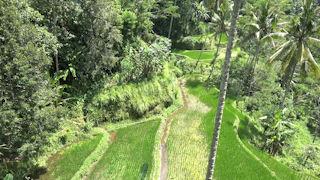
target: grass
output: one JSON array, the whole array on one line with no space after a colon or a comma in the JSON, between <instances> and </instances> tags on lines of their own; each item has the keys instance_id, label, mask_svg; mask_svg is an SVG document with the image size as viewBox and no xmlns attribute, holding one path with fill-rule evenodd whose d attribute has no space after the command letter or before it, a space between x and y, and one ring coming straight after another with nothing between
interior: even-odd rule
<instances>
[{"instance_id":1,"label":"grass","mask_svg":"<svg viewBox=\"0 0 320 180\"><path fill-rule=\"evenodd\" d=\"M184 51L174 50L171 52L178 54L186 56L192 59L198 59L200 55L200 51ZM215 51L211 50L213 51L203 51L201 57L201 59L213 59L215 54Z\"/></svg>"},{"instance_id":2,"label":"grass","mask_svg":"<svg viewBox=\"0 0 320 180\"><path fill-rule=\"evenodd\" d=\"M277 179L266 168L253 157L243 148L240 145L235 134L233 126L236 116L227 109L232 106L233 99L227 97L226 101L221 131L217 155L214 177L218 179ZM215 89L208 90L202 85L200 81L192 80L187 80L187 87L189 88L189 92L199 97L201 101L213 109L204 116L199 128L202 133L204 133L208 151L210 150L210 146L213 132L214 123L214 119L216 111L218 100L219 95L217 90Z\"/></svg>"},{"instance_id":3,"label":"grass","mask_svg":"<svg viewBox=\"0 0 320 180\"><path fill-rule=\"evenodd\" d=\"M67 180L71 179L78 170L79 170L83 163L86 159L95 149L99 143L102 137L102 135L97 135L94 139L90 139L78 142L71 145L66 148L56 155L57 156L53 159L52 163L48 163L48 169L47 173L41 176L40 179L49 180L62 180L66 179Z\"/></svg>"},{"instance_id":4,"label":"grass","mask_svg":"<svg viewBox=\"0 0 320 180\"><path fill-rule=\"evenodd\" d=\"M206 171L207 160L208 154L206 142L202 132L199 129L200 124L202 119L206 113L211 109L205 105L196 101L198 100L193 96L188 95L189 106L183 110L173 120L171 125L170 132L167 142L168 158L169 167L167 179L204 179Z\"/></svg>"},{"instance_id":5,"label":"grass","mask_svg":"<svg viewBox=\"0 0 320 180\"><path fill-rule=\"evenodd\" d=\"M249 135L245 128L250 118L244 115L232 105L234 101L234 97L228 96L226 101L222 123L222 128L220 133L220 137L216 162L215 175L214 175L216 179L291 179L295 180L306 179L319 179L312 175L300 173L281 163L267 153L255 147L248 142L246 138ZM190 93L197 95L203 103L213 108L204 118L200 127L200 128L206 135L208 146L211 142L213 130L214 120L219 94L217 89L206 89L198 80L188 80L187 84ZM238 135L234 131L233 123L238 116L240 120L240 122L238 131L240 139L237 139Z\"/></svg>"},{"instance_id":6,"label":"grass","mask_svg":"<svg viewBox=\"0 0 320 180\"><path fill-rule=\"evenodd\" d=\"M93 152L88 156L80 168L75 174L72 178L71 180L76 180L85 179L85 178L88 174L90 170L90 169L94 164L96 162L101 158L108 147L109 141L109 133L105 130L101 128L94 128L92 129L93 133L98 133L103 135L103 136L100 142Z\"/></svg>"},{"instance_id":7,"label":"grass","mask_svg":"<svg viewBox=\"0 0 320 180\"><path fill-rule=\"evenodd\" d=\"M221 44L226 44L228 40L228 36L227 38L226 34L223 34L221 40ZM195 35L191 37L205 38L206 36L206 34L202 34L204 35ZM213 36L215 34L213 33L209 33L209 37ZM218 38L220 37L217 37L217 41L215 42L218 42Z\"/></svg>"},{"instance_id":8,"label":"grass","mask_svg":"<svg viewBox=\"0 0 320 180\"><path fill-rule=\"evenodd\" d=\"M122 179L138 179L140 171L144 164L148 164L147 178L150 174L152 165L153 156L152 156L154 145L156 132L157 132L160 122L160 118L159 120L146 122L145 123L120 129L116 132L116 138L100 161L99 161L97 165L91 174L89 179L97 179L101 180L106 179L110 180L115 179L115 180Z\"/></svg>"}]
</instances>

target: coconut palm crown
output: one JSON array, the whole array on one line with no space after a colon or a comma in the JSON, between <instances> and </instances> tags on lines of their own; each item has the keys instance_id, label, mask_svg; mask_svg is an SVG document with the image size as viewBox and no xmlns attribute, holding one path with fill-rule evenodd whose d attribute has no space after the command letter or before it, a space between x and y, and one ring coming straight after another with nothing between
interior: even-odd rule
<instances>
[{"instance_id":1,"label":"coconut palm crown","mask_svg":"<svg viewBox=\"0 0 320 180\"><path fill-rule=\"evenodd\" d=\"M270 65L278 61L282 61L281 67L282 81L282 85L284 88L288 88L291 82L297 65L300 65L300 74L303 76L309 75L315 78L319 78L320 74L320 69L311 52L310 48L309 48L311 44L315 45L320 44L320 40L315 37L320 27L316 20L318 20L317 16L319 15L320 11L320 7L312 0L304 0L301 8L302 12L299 18L294 18L290 25L290 30L284 32L272 33L264 38L282 37L286 37L286 41L279 47L276 50L272 56L268 59L267 63Z\"/></svg>"}]
</instances>

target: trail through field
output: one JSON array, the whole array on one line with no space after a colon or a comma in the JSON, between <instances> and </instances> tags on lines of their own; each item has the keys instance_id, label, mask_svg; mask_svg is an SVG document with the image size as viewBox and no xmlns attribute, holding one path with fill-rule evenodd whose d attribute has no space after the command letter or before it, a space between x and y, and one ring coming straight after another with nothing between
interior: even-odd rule
<instances>
[{"instance_id":1,"label":"trail through field","mask_svg":"<svg viewBox=\"0 0 320 180\"><path fill-rule=\"evenodd\" d=\"M211 108L207 106L199 100L199 98L190 94L186 90L186 94L188 102L188 106L183 110L173 119L170 130L170 134L167 141L168 161L169 165L167 179L191 180L198 179L203 179L205 178L207 162L209 154L208 148L205 135L200 128L202 120L207 113L211 111Z\"/></svg>"},{"instance_id":2,"label":"trail through field","mask_svg":"<svg viewBox=\"0 0 320 180\"><path fill-rule=\"evenodd\" d=\"M188 101L187 101L185 93L182 86L185 84L183 83L185 82L181 81L179 82L179 86L183 96L183 106L177 110L167 119L164 132L164 135L162 136L160 150L161 159L161 163L160 180L165 180L167 179L168 167L168 159L167 150L166 141L168 137L172 120L188 105Z\"/></svg>"}]
</instances>

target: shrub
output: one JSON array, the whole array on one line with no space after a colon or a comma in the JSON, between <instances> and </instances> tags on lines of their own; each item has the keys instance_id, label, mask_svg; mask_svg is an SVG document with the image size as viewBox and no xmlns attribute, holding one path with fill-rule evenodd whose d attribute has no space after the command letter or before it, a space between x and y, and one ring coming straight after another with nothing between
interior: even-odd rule
<instances>
[{"instance_id":1,"label":"shrub","mask_svg":"<svg viewBox=\"0 0 320 180\"><path fill-rule=\"evenodd\" d=\"M175 76L170 74L167 66L165 66L161 74L151 79L145 79L141 82L132 83L124 85L114 86L108 88L103 90L92 98L92 102L85 107L88 111L89 115L88 118L95 121L107 121L114 122L123 120L128 119L133 119L133 120L149 116L157 113L161 111L162 109L171 105L177 94L178 85ZM148 112L153 112L151 114Z\"/></svg>"},{"instance_id":2,"label":"shrub","mask_svg":"<svg viewBox=\"0 0 320 180\"><path fill-rule=\"evenodd\" d=\"M205 43L205 47L204 49L208 49L212 48L211 45L210 39L209 36L206 43L206 45L205 42L205 36L200 37L186 36L188 37L184 37L178 40L174 47L175 49L192 50L201 50L203 46Z\"/></svg>"}]
</instances>

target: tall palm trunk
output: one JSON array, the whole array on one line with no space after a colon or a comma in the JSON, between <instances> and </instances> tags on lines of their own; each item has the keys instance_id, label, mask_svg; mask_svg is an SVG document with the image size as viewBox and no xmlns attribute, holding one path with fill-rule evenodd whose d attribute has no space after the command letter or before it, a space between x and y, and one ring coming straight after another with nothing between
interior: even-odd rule
<instances>
[{"instance_id":1,"label":"tall palm trunk","mask_svg":"<svg viewBox=\"0 0 320 180\"><path fill-rule=\"evenodd\" d=\"M254 64L253 73L252 71L252 76L249 83L248 96L250 96L252 86L254 78L254 76L256 68L256 64L258 63L259 59L260 44L259 42L256 48L256 51L254 59L255 59ZM250 66L250 68L249 71L251 68Z\"/></svg>"},{"instance_id":2,"label":"tall palm trunk","mask_svg":"<svg viewBox=\"0 0 320 180\"><path fill-rule=\"evenodd\" d=\"M58 53L58 47L57 50L56 54L54 58L56 70L57 75L59 71ZM56 27L57 23L57 17L55 9L54 11L54 24ZM54 35L56 35L57 37L56 29L54 26ZM57 84L58 87L60 84L60 80L58 80L56 84Z\"/></svg>"},{"instance_id":3,"label":"tall palm trunk","mask_svg":"<svg viewBox=\"0 0 320 180\"><path fill-rule=\"evenodd\" d=\"M173 15L172 13L170 24L168 36L168 39L170 39L172 27L173 19ZM174 6L176 6L176 4L177 0L175 0Z\"/></svg>"},{"instance_id":4,"label":"tall palm trunk","mask_svg":"<svg viewBox=\"0 0 320 180\"><path fill-rule=\"evenodd\" d=\"M218 54L220 46L222 35L222 33L220 33L219 41L215 55L215 57L212 64L212 68L209 76L207 79L208 80L210 80L211 75L212 75L215 63L216 59L218 56Z\"/></svg>"},{"instance_id":5,"label":"tall palm trunk","mask_svg":"<svg viewBox=\"0 0 320 180\"><path fill-rule=\"evenodd\" d=\"M204 48L205 47L209 32L210 27L208 27L207 34L205 39L205 43L203 45L199 56L198 61L197 61L195 66L194 69L195 70L201 58L202 53Z\"/></svg>"},{"instance_id":6,"label":"tall palm trunk","mask_svg":"<svg viewBox=\"0 0 320 180\"><path fill-rule=\"evenodd\" d=\"M228 42L225 59L224 66L222 74L222 78L220 86L219 100L215 119L215 123L210 153L206 177L207 180L212 180L213 178L215 163L218 145L219 137L221 126L223 113L225 102L228 81L231 62L231 57L233 48L234 40L236 36L236 28L239 15L241 0L235 0L234 3L231 25L230 29Z\"/></svg>"}]
</instances>

